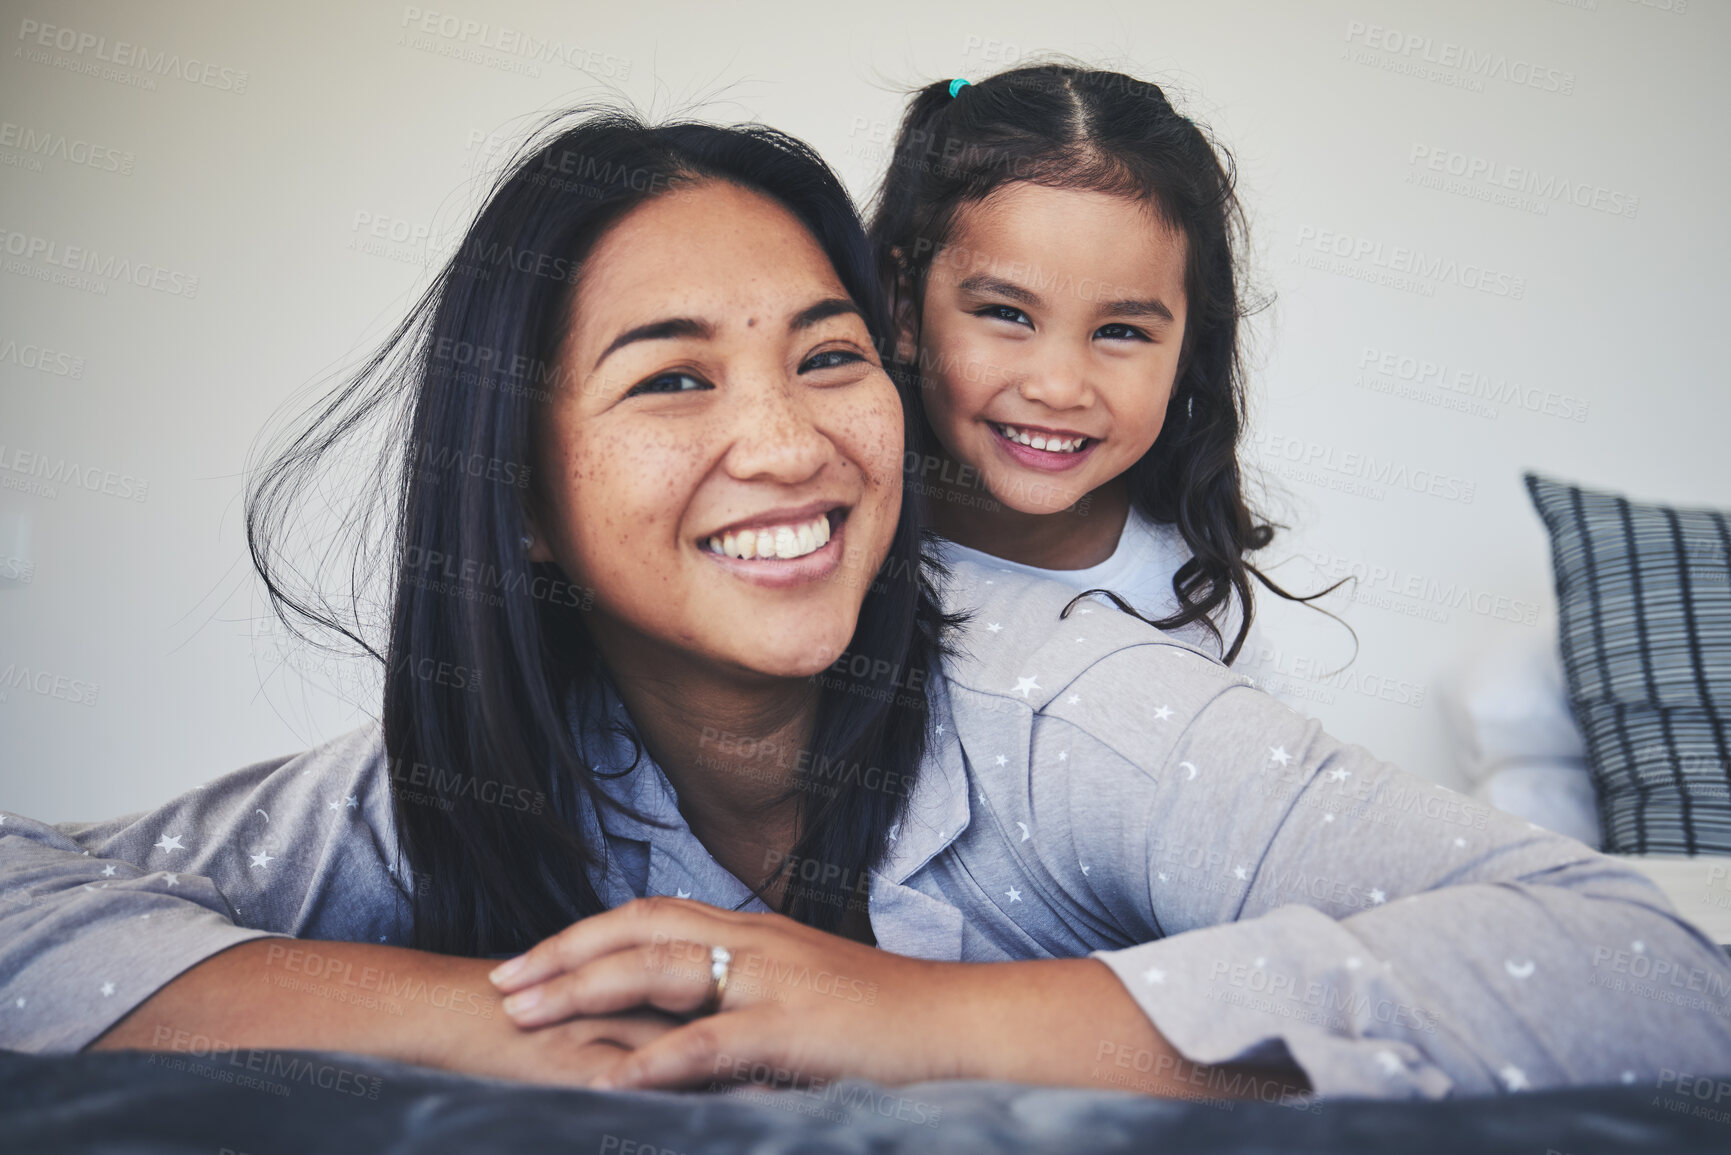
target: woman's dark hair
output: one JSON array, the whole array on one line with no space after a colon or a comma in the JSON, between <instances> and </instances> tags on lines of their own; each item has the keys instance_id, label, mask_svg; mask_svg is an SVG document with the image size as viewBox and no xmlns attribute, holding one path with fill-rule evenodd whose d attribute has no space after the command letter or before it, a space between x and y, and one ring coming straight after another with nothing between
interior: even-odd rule
<instances>
[{"instance_id":1,"label":"woman's dark hair","mask_svg":"<svg viewBox=\"0 0 1731 1155\"><path fill-rule=\"evenodd\" d=\"M847 193L811 148L770 128L676 123L650 126L623 112L603 111L556 118L526 144L494 187L455 255L379 352L320 404L248 490L247 525L252 556L278 615L302 636L330 629L383 663L383 728L400 846L416 881L409 899L413 946L445 953L483 955L520 950L605 906L584 869L605 863L606 847L591 821L611 805L596 783L600 774L636 768L643 745L629 767L597 767L585 709L609 684L583 620L594 595L575 586L556 564L528 562L522 539L535 498L531 432L560 388L560 352L583 263L606 230L637 205L718 180L773 197L811 231L881 347L889 329L867 242ZM923 707L847 679L820 679L811 754L797 786L798 835L788 861L833 863L816 882L789 882L781 909L811 925L834 930L885 849L885 835L905 808L906 793L864 787L862 781L911 782L922 760L928 716ZM888 560L866 593L850 653L874 670L918 670L935 659L946 623L921 572L918 509L907 494ZM296 571L281 537L340 450L380 418L393 425L379 477L344 523L351 542L348 599L333 602ZM358 591L388 564L388 639L383 653L368 639ZM897 773L837 775L836 766L874 767Z\"/></svg>"},{"instance_id":2,"label":"woman's dark hair","mask_svg":"<svg viewBox=\"0 0 1731 1155\"><path fill-rule=\"evenodd\" d=\"M949 80L919 89L905 114L868 231L893 313L918 335L929 271L963 210L1014 181L1103 192L1150 204L1161 220L1185 237L1187 318L1175 385L1160 436L1126 474L1131 500L1151 521L1176 525L1193 555L1172 576L1178 611L1151 624L1168 631L1199 621L1219 639L1211 614L1237 594L1244 616L1224 660L1236 659L1254 614L1251 575L1282 598L1311 601L1282 590L1244 557L1270 543L1275 530L1246 503L1237 453L1245 416L1240 321L1246 315L1238 274L1245 228L1231 160L1193 121L1176 112L1158 86L1120 73L1049 63L1015 68L952 91ZM918 397L921 356L913 364L897 363L897 378L913 380ZM922 407L910 411L910 420L925 425Z\"/></svg>"}]
</instances>

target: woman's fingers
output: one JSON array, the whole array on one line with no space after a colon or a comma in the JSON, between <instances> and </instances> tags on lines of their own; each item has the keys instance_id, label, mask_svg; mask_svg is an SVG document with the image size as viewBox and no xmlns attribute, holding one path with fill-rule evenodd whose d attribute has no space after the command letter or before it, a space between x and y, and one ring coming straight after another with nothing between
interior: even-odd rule
<instances>
[{"instance_id":1,"label":"woman's fingers","mask_svg":"<svg viewBox=\"0 0 1731 1155\"><path fill-rule=\"evenodd\" d=\"M732 946L728 936L739 937L755 916L728 911L694 901L658 896L637 900L580 921L546 939L521 956L501 964L488 976L500 992L508 994L542 983L563 972L574 970L597 958L635 946L681 940L703 944Z\"/></svg>"},{"instance_id":2,"label":"woman's fingers","mask_svg":"<svg viewBox=\"0 0 1731 1155\"><path fill-rule=\"evenodd\" d=\"M548 1029L570 1029L587 1044L611 1044L630 1051L648 1044L683 1025L679 1020L656 1012L640 1012L578 1020Z\"/></svg>"},{"instance_id":3,"label":"woman's fingers","mask_svg":"<svg viewBox=\"0 0 1731 1155\"><path fill-rule=\"evenodd\" d=\"M519 1028L532 1028L578 1016L608 1015L646 1005L673 1014L688 1014L704 1004L711 988L711 957L708 945L677 939L615 951L506 997L502 1009Z\"/></svg>"},{"instance_id":4,"label":"woman's fingers","mask_svg":"<svg viewBox=\"0 0 1731 1155\"><path fill-rule=\"evenodd\" d=\"M779 1048L784 1045L788 1023L782 1022L779 1029L771 1019L780 1017L753 1011L743 1011L700 1018L630 1052L602 1073L591 1085L598 1088L699 1088L744 1065L760 1062L780 1063Z\"/></svg>"}]
</instances>

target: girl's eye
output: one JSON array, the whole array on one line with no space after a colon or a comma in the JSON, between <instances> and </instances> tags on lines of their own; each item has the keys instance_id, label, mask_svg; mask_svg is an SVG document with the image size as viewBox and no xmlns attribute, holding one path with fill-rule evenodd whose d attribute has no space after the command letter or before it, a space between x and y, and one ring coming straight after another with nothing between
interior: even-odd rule
<instances>
[{"instance_id":1,"label":"girl's eye","mask_svg":"<svg viewBox=\"0 0 1731 1155\"><path fill-rule=\"evenodd\" d=\"M1023 311L1014 307L1006 305L990 305L978 311L975 315L992 319L996 319L1032 327L1031 321Z\"/></svg>"},{"instance_id":2,"label":"girl's eye","mask_svg":"<svg viewBox=\"0 0 1731 1155\"><path fill-rule=\"evenodd\" d=\"M1110 340L1137 340L1146 342L1150 340L1146 333L1132 326L1121 323L1113 323L1102 326L1095 335Z\"/></svg>"},{"instance_id":3,"label":"girl's eye","mask_svg":"<svg viewBox=\"0 0 1731 1155\"><path fill-rule=\"evenodd\" d=\"M709 389L713 387L701 379L689 373L681 372L669 372L655 376L632 387L627 393L627 397L649 394L664 394Z\"/></svg>"},{"instance_id":4,"label":"girl's eye","mask_svg":"<svg viewBox=\"0 0 1731 1155\"><path fill-rule=\"evenodd\" d=\"M802 373L834 368L843 365L865 360L859 353L845 349L832 349L822 351L814 355L801 364L798 371Z\"/></svg>"}]
</instances>

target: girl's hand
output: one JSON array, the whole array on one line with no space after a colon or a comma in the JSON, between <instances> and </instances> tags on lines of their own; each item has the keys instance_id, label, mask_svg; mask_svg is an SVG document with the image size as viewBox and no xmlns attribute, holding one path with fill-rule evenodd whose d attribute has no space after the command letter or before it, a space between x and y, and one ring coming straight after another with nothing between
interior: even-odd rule
<instances>
[{"instance_id":1,"label":"girl's hand","mask_svg":"<svg viewBox=\"0 0 1731 1155\"><path fill-rule=\"evenodd\" d=\"M711 992L711 946L724 946L732 956L720 1009L646 1041L621 1055L591 1085L598 1087L688 1087L745 1077L765 1069L794 1085L849 1075L892 1084L960 1076L971 1049L963 1025L972 1015L946 1021L965 1000L954 996L959 966L899 956L806 926L779 914L728 911L691 900L654 896L582 920L491 972L509 1018L521 1028L546 1028L577 1016L607 1016L646 1006L681 1016L697 1013Z\"/></svg>"}]
</instances>

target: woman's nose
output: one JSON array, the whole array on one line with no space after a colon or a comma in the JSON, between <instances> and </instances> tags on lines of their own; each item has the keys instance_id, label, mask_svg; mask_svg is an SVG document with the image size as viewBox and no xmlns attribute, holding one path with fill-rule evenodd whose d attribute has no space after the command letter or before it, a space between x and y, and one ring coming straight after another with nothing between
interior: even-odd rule
<instances>
[{"instance_id":1,"label":"woman's nose","mask_svg":"<svg viewBox=\"0 0 1731 1155\"><path fill-rule=\"evenodd\" d=\"M805 392L797 382L761 377L736 389L739 402L735 411L732 443L724 463L730 475L740 480L769 480L785 484L796 484L810 479L830 461L834 448L828 436L819 428Z\"/></svg>"}]
</instances>

